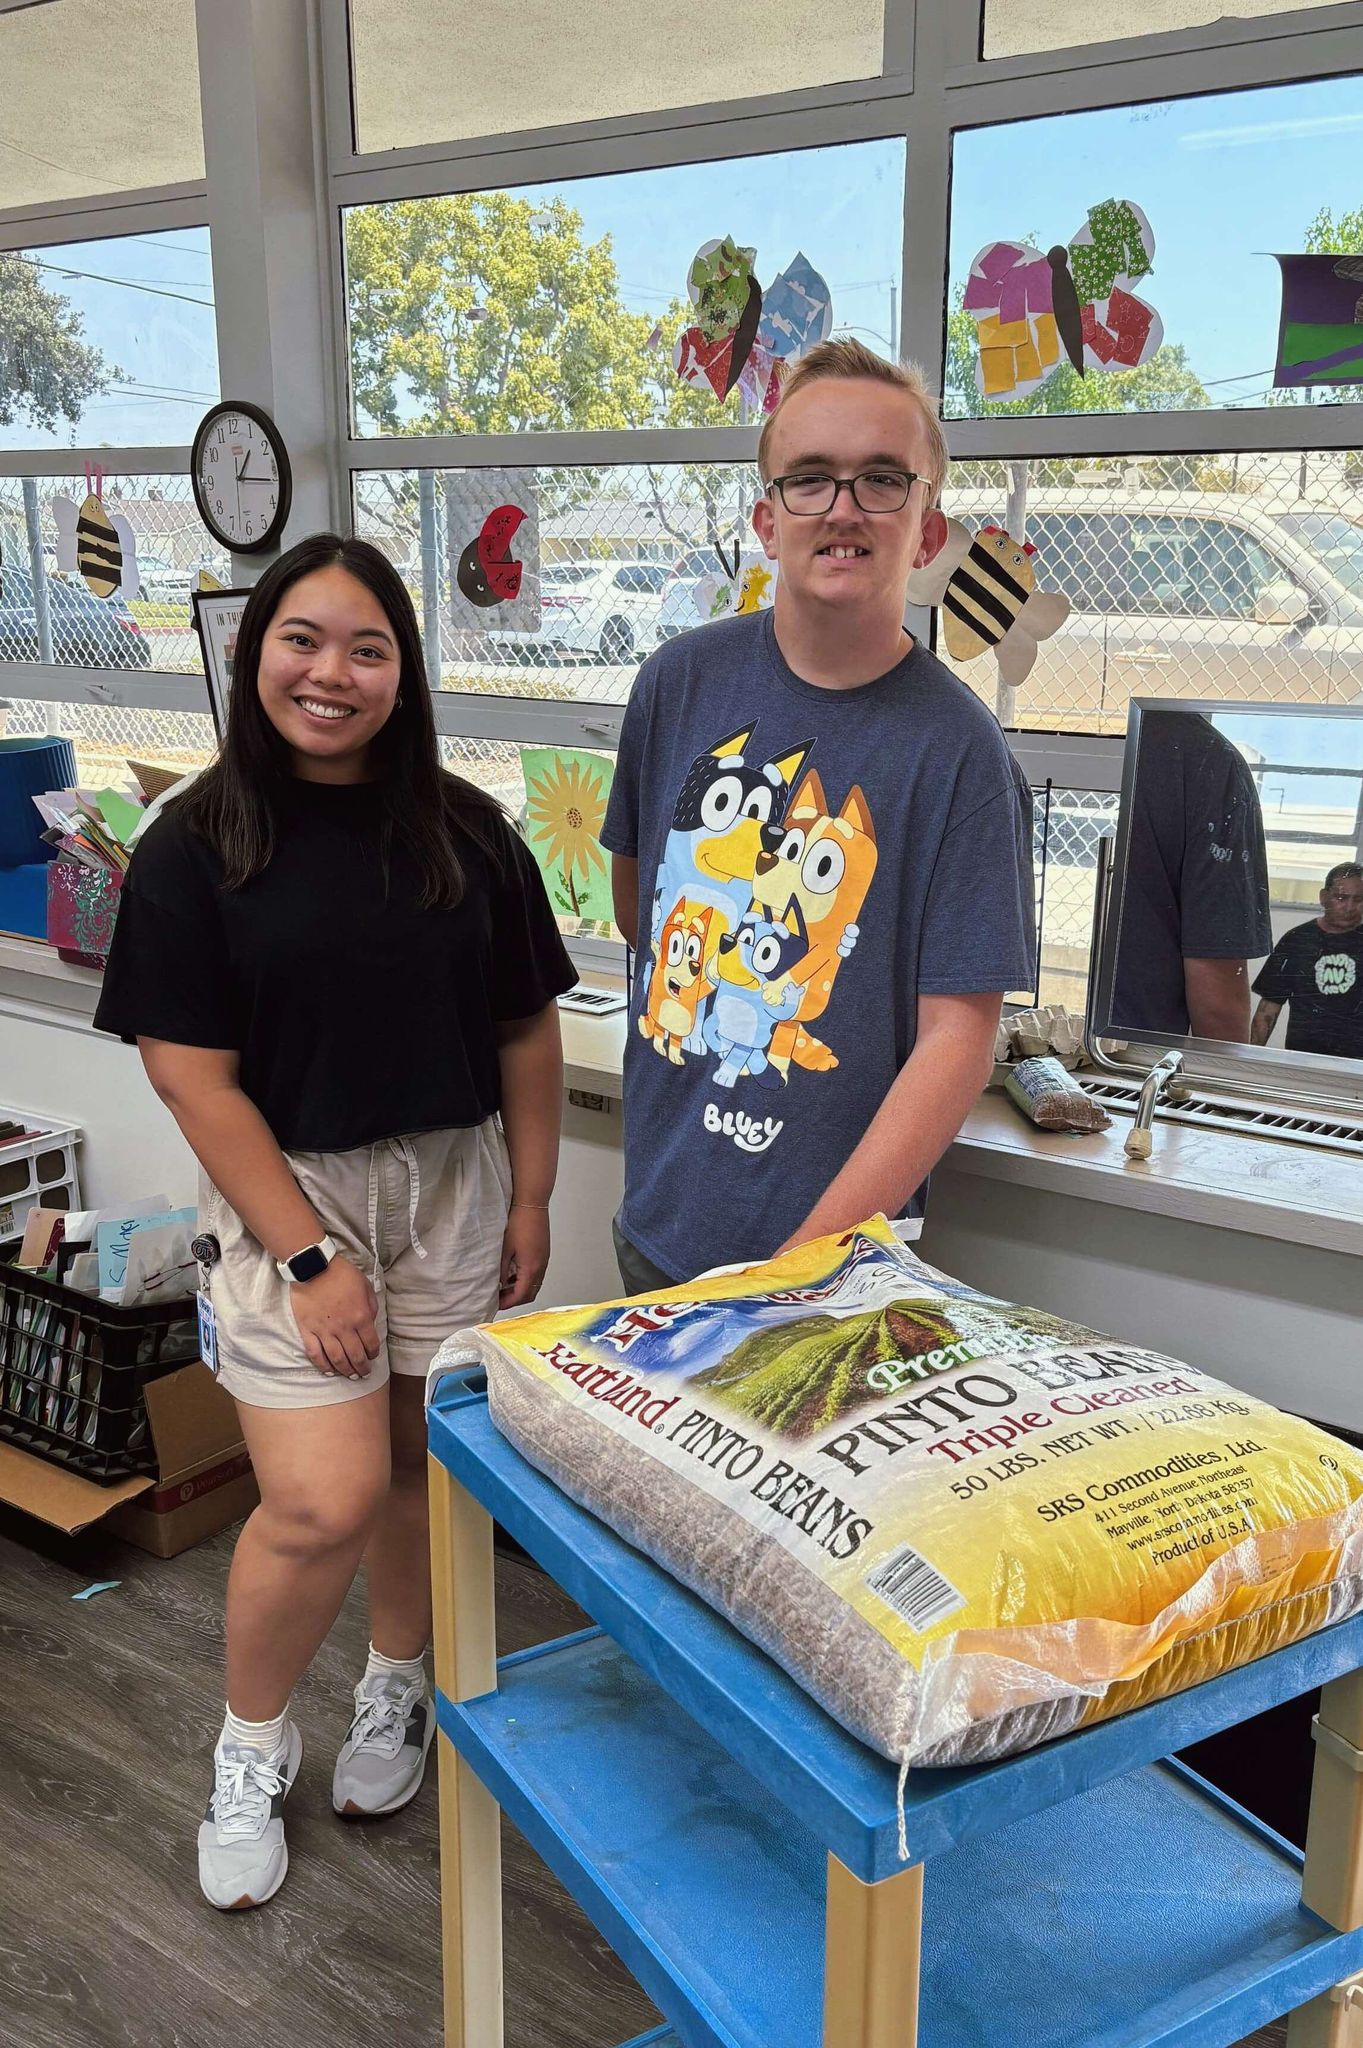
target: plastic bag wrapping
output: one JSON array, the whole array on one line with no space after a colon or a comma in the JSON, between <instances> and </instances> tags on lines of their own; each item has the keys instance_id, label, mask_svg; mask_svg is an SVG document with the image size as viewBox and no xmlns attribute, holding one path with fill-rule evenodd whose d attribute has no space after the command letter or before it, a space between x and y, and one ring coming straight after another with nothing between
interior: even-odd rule
<instances>
[{"instance_id":1,"label":"plastic bag wrapping","mask_svg":"<svg viewBox=\"0 0 1363 2048\"><path fill-rule=\"evenodd\" d=\"M900 1764L944 1766L1000 1757L1202 1681L1354 1613L1363 1603L1363 1453L1178 1361L975 1291L917 1260L878 1219L757 1268L626 1303L526 1316L464 1333L444 1346L436 1371L478 1358L487 1366L492 1419L518 1449L567 1493L722 1612L855 1735Z\"/></svg>"}]
</instances>

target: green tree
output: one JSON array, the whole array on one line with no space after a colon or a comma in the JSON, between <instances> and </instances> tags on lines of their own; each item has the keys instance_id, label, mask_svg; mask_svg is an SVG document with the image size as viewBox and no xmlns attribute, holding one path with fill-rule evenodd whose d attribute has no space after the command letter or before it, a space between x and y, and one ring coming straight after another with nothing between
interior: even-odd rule
<instances>
[{"instance_id":1,"label":"green tree","mask_svg":"<svg viewBox=\"0 0 1363 2048\"><path fill-rule=\"evenodd\" d=\"M99 351L83 341L83 322L65 297L42 284L37 266L20 254L0 254L0 426L24 419L45 430L54 429L61 418L73 423L79 419L84 401L106 389L120 374L106 363Z\"/></svg>"},{"instance_id":2,"label":"green tree","mask_svg":"<svg viewBox=\"0 0 1363 2048\"><path fill-rule=\"evenodd\" d=\"M584 243L582 215L558 198L540 206L503 192L405 201L357 209L347 219L354 390L361 415L387 433L499 433L733 421L737 408L681 386L672 369L671 346L686 314L679 297L658 322L623 306L610 236Z\"/></svg>"},{"instance_id":3,"label":"green tree","mask_svg":"<svg viewBox=\"0 0 1363 2048\"><path fill-rule=\"evenodd\" d=\"M1337 220L1328 206L1321 209L1306 231L1304 247L1307 254L1363 254L1363 205L1351 212L1341 212Z\"/></svg>"}]
</instances>

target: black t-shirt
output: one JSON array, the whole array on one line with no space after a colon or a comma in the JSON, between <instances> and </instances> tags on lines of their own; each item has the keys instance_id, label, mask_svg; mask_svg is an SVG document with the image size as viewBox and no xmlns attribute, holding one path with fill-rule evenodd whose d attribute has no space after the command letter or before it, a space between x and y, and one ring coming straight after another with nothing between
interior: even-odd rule
<instances>
[{"instance_id":1,"label":"black t-shirt","mask_svg":"<svg viewBox=\"0 0 1363 2048\"><path fill-rule=\"evenodd\" d=\"M1124 888L1121 905L1111 1023L1115 1030L1185 1036L1191 1029L1185 990L1185 959L1248 960L1265 955L1272 943L1266 850L1260 807L1252 776L1243 756L1203 715L1155 710L1142 716Z\"/></svg>"},{"instance_id":2,"label":"black t-shirt","mask_svg":"<svg viewBox=\"0 0 1363 2048\"><path fill-rule=\"evenodd\" d=\"M504 818L484 813L483 827L500 855L495 862L463 831L455 839L466 888L457 908L423 908L415 863L395 842L386 887L381 856L382 798L377 784L327 785L290 779L279 795L275 852L267 867L242 889L225 889L217 855L170 810L151 825L135 851L124 885L95 1025L130 1040L140 1036L239 1053L239 1082L285 1150L342 1150L427 1129L476 1126L500 1109L496 1025L536 1013L576 981L532 856Z\"/></svg>"},{"instance_id":3,"label":"black t-shirt","mask_svg":"<svg viewBox=\"0 0 1363 2048\"><path fill-rule=\"evenodd\" d=\"M1315 919L1289 929L1277 943L1253 984L1254 993L1272 1002L1289 1004L1285 1040L1287 1049L1363 1060L1363 926L1344 933L1326 933Z\"/></svg>"}]
</instances>

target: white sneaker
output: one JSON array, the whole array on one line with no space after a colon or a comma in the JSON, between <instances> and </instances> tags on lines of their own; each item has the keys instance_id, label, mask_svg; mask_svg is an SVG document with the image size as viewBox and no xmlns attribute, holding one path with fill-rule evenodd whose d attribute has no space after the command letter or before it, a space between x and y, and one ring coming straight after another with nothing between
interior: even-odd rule
<instances>
[{"instance_id":1,"label":"white sneaker","mask_svg":"<svg viewBox=\"0 0 1363 2048\"><path fill-rule=\"evenodd\" d=\"M198 1836L200 1886L210 1903L223 1911L255 1908L271 1898L281 1885L289 1865L281 1809L302 1761L303 1743L299 1730L289 1722L283 1746L269 1757L252 1748L219 1743L214 1756L215 1782Z\"/></svg>"},{"instance_id":2,"label":"white sneaker","mask_svg":"<svg viewBox=\"0 0 1363 2048\"><path fill-rule=\"evenodd\" d=\"M333 1808L344 1817L373 1817L394 1812L410 1802L422 1784L427 1754L435 1731L434 1706L425 1676L405 1682L383 1673L366 1674L354 1691L355 1715L338 1754L333 1780Z\"/></svg>"}]
</instances>

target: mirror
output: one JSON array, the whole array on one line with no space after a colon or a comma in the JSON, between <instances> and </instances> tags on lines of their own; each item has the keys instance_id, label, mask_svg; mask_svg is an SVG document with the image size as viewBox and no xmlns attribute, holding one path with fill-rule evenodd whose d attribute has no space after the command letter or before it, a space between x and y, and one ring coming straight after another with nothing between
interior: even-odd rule
<instances>
[{"instance_id":1,"label":"mirror","mask_svg":"<svg viewBox=\"0 0 1363 2048\"><path fill-rule=\"evenodd\" d=\"M1280 579L1272 582L1262 589L1255 602L1255 620L1262 625L1278 625L1289 627L1299 624L1308 617L1310 610L1309 598L1302 590L1288 579Z\"/></svg>"},{"instance_id":2,"label":"mirror","mask_svg":"<svg viewBox=\"0 0 1363 2048\"><path fill-rule=\"evenodd\" d=\"M1096 1036L1167 1047L1185 1042L1217 1051L1235 1046L1246 1057L1334 1065L1355 1089L1363 1062L1363 705L1271 707L1142 699L1131 702L1118 832L1091 1018Z\"/></svg>"}]
</instances>

